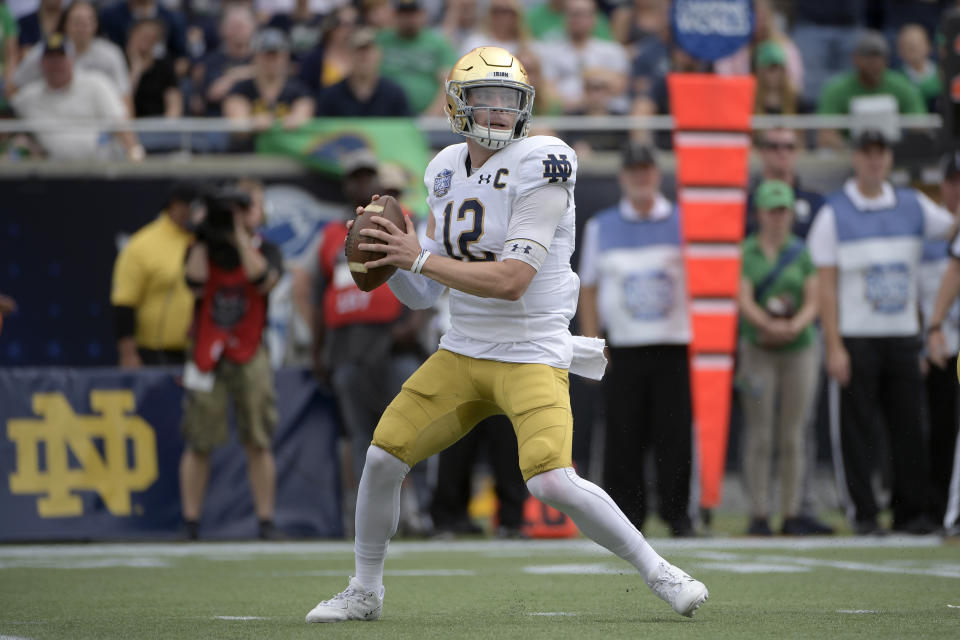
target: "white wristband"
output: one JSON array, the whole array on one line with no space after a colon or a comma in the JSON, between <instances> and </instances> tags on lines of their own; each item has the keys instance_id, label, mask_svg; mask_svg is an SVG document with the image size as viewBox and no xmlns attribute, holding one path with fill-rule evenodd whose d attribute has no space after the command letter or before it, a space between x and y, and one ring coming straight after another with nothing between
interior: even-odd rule
<instances>
[{"instance_id":1,"label":"white wristband","mask_svg":"<svg viewBox=\"0 0 960 640\"><path fill-rule=\"evenodd\" d=\"M410 272L417 274L421 273L421 271L427 259L431 254L428 250L422 249L418 257L414 261L411 267Z\"/></svg>"}]
</instances>

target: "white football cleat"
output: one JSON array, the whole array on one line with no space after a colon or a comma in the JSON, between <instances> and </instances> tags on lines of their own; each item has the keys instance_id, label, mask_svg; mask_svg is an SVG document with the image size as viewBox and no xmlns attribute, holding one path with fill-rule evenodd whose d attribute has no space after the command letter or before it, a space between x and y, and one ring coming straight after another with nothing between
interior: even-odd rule
<instances>
[{"instance_id":1,"label":"white football cleat","mask_svg":"<svg viewBox=\"0 0 960 640\"><path fill-rule=\"evenodd\" d=\"M707 588L703 583L694 579L676 566L665 561L660 564L658 575L650 585L651 590L659 597L668 603L676 613L688 617L692 617L697 608L706 601L709 595Z\"/></svg>"},{"instance_id":2,"label":"white football cleat","mask_svg":"<svg viewBox=\"0 0 960 640\"><path fill-rule=\"evenodd\" d=\"M355 577L351 577L347 588L330 599L321 602L306 615L306 622L311 623L336 622L352 620L369 621L378 620L381 616L384 591L382 586L379 594L373 591L366 590Z\"/></svg>"}]
</instances>

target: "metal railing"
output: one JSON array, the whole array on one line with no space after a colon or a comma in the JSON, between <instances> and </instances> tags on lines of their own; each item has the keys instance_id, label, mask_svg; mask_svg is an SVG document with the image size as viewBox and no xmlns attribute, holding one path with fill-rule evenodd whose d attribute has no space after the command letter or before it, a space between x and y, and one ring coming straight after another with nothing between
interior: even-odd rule
<instances>
[{"instance_id":1,"label":"metal railing","mask_svg":"<svg viewBox=\"0 0 960 640\"><path fill-rule=\"evenodd\" d=\"M38 131L53 132L74 132L94 130L105 132L120 131L180 133L185 134L211 132L244 133L253 131L252 121L217 118L190 118L173 119L161 118L142 118L124 121L108 120L0 120L0 133L21 133ZM939 114L918 114L912 115L880 114L869 116L831 115L812 115L754 115L752 121L753 129L786 128L804 130L831 129L848 129L869 126L893 126L902 128L927 130L940 128L944 122ZM611 116L541 116L534 119L535 126L560 131L618 131L639 130L660 131L673 129L673 117L668 115L646 116ZM449 132L449 123L444 116L423 116L416 119L418 128L425 132Z\"/></svg>"}]
</instances>

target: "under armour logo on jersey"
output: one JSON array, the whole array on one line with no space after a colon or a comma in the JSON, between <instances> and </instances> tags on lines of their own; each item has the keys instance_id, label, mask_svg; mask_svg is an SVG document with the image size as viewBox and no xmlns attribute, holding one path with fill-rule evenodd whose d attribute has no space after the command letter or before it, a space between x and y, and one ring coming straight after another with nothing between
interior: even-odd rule
<instances>
[{"instance_id":1,"label":"under armour logo on jersey","mask_svg":"<svg viewBox=\"0 0 960 640\"><path fill-rule=\"evenodd\" d=\"M544 172L542 177L547 178L549 183L555 183L559 181L566 182L572 173L572 166L565 154L559 155L559 158L553 154L547 154L547 158L542 161L544 166Z\"/></svg>"},{"instance_id":2,"label":"under armour logo on jersey","mask_svg":"<svg viewBox=\"0 0 960 640\"><path fill-rule=\"evenodd\" d=\"M525 245L522 249L518 243L514 243L511 248L511 252L518 253L529 254L532 250L532 245Z\"/></svg>"},{"instance_id":3,"label":"under armour logo on jersey","mask_svg":"<svg viewBox=\"0 0 960 640\"><path fill-rule=\"evenodd\" d=\"M481 174L483 175L479 175L478 185L479 184L490 184L492 178L492 174Z\"/></svg>"}]
</instances>

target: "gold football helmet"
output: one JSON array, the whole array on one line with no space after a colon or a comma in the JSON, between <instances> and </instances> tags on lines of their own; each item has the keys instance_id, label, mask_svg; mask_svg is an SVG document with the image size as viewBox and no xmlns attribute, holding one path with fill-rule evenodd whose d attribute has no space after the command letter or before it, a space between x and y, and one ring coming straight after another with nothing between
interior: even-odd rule
<instances>
[{"instance_id":1,"label":"gold football helmet","mask_svg":"<svg viewBox=\"0 0 960 640\"><path fill-rule=\"evenodd\" d=\"M505 49L490 46L476 48L465 55L453 66L446 83L446 110L453 132L475 140L484 147L491 149L500 149L513 142L524 138L529 134L535 92L520 61ZM477 115L482 116L478 124Z\"/></svg>"}]
</instances>

